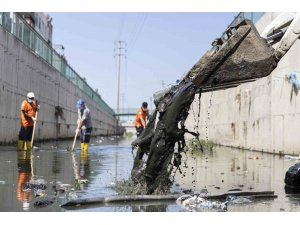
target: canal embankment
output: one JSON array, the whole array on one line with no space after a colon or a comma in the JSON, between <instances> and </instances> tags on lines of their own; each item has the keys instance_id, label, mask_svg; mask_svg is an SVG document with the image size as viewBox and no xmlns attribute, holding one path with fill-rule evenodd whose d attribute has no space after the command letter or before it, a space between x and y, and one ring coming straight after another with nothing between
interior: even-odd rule
<instances>
[{"instance_id":1,"label":"canal embankment","mask_svg":"<svg viewBox=\"0 0 300 225\"><path fill-rule=\"evenodd\" d=\"M105 102L98 93L93 90L67 63L65 59L59 55L35 32L31 29L19 17L9 23L10 17L5 17L3 12L0 29L0 132L0 144L9 144L17 141L20 127L20 108L21 102L25 99L28 92L34 92L36 97L39 102L40 108L35 136L36 140L43 140L74 137L76 127L77 117L76 101L80 98L84 99L87 106L92 112L93 135L114 135L121 131L117 129L118 121L114 116L114 112Z\"/></svg>"}]
</instances>

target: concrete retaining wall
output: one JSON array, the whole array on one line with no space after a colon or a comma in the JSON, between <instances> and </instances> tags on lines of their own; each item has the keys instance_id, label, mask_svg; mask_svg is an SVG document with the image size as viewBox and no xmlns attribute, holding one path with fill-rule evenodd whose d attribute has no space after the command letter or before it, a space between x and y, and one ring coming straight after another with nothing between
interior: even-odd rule
<instances>
[{"instance_id":1,"label":"concrete retaining wall","mask_svg":"<svg viewBox=\"0 0 300 225\"><path fill-rule=\"evenodd\" d=\"M18 134L20 127L20 104L26 97L27 92L31 91L35 93L36 97L39 101L41 106L39 113L36 134L36 138L41 140L46 139L62 138L73 137L75 132L77 119L76 102L79 98L85 99L87 107L91 109L94 130L92 134L99 135L106 135L115 134L116 130L116 121L114 117L103 109L77 87L51 66L25 46L13 36L5 31L0 26L0 143L8 143L15 142L18 138ZM57 106L62 107L63 115L56 117L55 108Z\"/></svg>"},{"instance_id":2,"label":"concrete retaining wall","mask_svg":"<svg viewBox=\"0 0 300 225\"><path fill-rule=\"evenodd\" d=\"M254 82L243 84L235 88L211 92L203 93L200 102L200 109L199 130L201 139L206 139L222 145L274 153L295 154L300 154L300 140L299 136L300 120L300 92L297 94L288 79L288 75L293 71L300 71L300 40L297 41L288 52L281 60L275 70L267 77L262 78ZM191 130L197 130L199 102L197 95L191 107L190 114L186 122L187 127ZM300 80L300 72L296 75Z\"/></svg>"}]
</instances>

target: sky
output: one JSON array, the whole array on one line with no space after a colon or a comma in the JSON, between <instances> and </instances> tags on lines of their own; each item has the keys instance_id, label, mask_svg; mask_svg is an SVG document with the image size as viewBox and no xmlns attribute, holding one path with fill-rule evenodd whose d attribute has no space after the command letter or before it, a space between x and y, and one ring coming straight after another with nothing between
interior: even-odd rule
<instances>
[{"instance_id":1,"label":"sky","mask_svg":"<svg viewBox=\"0 0 300 225\"><path fill-rule=\"evenodd\" d=\"M218 12L214 13L202 12L195 13L189 12L175 13L169 12L118 12L114 13L104 12L47 12L53 19L53 44L62 44L65 48L64 52L69 64L80 76L84 77L93 89L98 89L100 95L112 109L117 109L117 60L115 46L115 42L120 40L127 43L123 45L120 69L120 108L135 108L140 106L143 101L150 103L153 93L172 84L191 68L211 46L212 41L222 33L238 13L234 12ZM150 109L154 104L149 104Z\"/></svg>"}]
</instances>

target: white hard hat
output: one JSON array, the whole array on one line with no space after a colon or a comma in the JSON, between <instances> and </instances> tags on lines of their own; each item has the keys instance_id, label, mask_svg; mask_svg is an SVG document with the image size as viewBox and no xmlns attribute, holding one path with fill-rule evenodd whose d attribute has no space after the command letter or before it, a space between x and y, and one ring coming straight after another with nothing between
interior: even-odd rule
<instances>
[{"instance_id":1,"label":"white hard hat","mask_svg":"<svg viewBox=\"0 0 300 225\"><path fill-rule=\"evenodd\" d=\"M33 92L30 92L27 94L27 98L35 98L35 96Z\"/></svg>"}]
</instances>

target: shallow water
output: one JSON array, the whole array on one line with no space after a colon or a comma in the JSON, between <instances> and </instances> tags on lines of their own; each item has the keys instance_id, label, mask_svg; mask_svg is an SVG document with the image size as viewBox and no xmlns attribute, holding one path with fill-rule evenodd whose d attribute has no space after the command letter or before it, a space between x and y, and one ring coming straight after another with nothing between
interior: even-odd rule
<instances>
[{"instance_id":1,"label":"shallow water","mask_svg":"<svg viewBox=\"0 0 300 225\"><path fill-rule=\"evenodd\" d=\"M203 192L208 194L223 193L233 189L239 189L242 191L274 191L278 197L273 199L268 199L252 200L251 203L235 204L228 204L228 211L239 212L265 212L296 211L300 211L300 196L297 194L291 194L285 191L285 185L284 180L285 174L289 167L300 161L298 160L292 160L282 156L264 153L217 146L211 151L206 149L204 152L198 151L190 152L186 155L183 155L183 164L187 161L188 168L183 169L181 174L176 174L176 180L182 189L190 189L194 192L199 193Z\"/></svg>"},{"instance_id":2,"label":"shallow water","mask_svg":"<svg viewBox=\"0 0 300 225\"><path fill-rule=\"evenodd\" d=\"M63 208L60 205L72 199L93 197L108 196L116 194L112 186L117 181L126 179L130 176L133 160L130 144L133 139L121 139L115 137L111 138L94 138L87 154L81 153L78 148L74 153L67 151L67 147L70 143L65 141L53 143L42 143L39 148L27 153L18 151L12 147L0 147L0 211L10 211L15 212L30 211L34 212L87 211L124 212L130 211L179 212L188 210L172 201L95 205L91 205L83 207ZM284 188L284 176L287 169L298 161L275 155L252 152L222 147L217 147L213 151L195 152L183 156L183 167L186 162L187 168L182 167L182 174L176 172L174 190L178 191L189 189L196 192L219 193L238 188L244 191L274 191L278 198L247 202L242 203L238 201L233 202L228 205L228 211L260 211L265 212L272 211L276 212L283 211L300 211L300 199L297 194L287 195ZM48 187L43 191L37 191L29 189L25 190L23 185L29 182L31 185L35 182L43 183ZM52 202L47 206L35 206L38 202L46 200ZM82 184L76 183L76 178L82 180Z\"/></svg>"}]
</instances>

